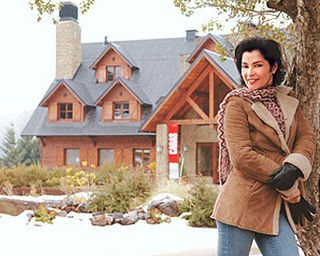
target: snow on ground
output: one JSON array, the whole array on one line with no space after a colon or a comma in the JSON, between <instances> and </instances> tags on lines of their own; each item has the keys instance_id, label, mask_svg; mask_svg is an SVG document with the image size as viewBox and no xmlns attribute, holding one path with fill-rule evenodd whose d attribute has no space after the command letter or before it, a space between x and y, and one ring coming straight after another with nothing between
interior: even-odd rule
<instances>
[{"instance_id":1,"label":"snow on ground","mask_svg":"<svg viewBox=\"0 0 320 256\"><path fill-rule=\"evenodd\" d=\"M66 217L57 217L53 220L53 224L35 222L34 218L28 223L28 214L32 214L34 211L25 211L18 216L12 216L0 213L0 255L9 256L67 256L72 255L83 256L87 255L120 256L136 255L143 256L216 256L217 240L217 230L214 228L196 228L188 226L187 221L179 218L171 218L171 223L165 223L152 225L140 220L135 224L126 226L118 224L102 227L96 226L92 226L90 220L92 214L70 212ZM0 198L6 198L36 202L54 202L66 199L66 196L51 196L45 195L37 197L27 196L8 196L0 195ZM261 256L254 242L250 256ZM73 196L73 201L77 198L87 198L89 194L80 193Z\"/></svg>"},{"instance_id":2,"label":"snow on ground","mask_svg":"<svg viewBox=\"0 0 320 256\"><path fill-rule=\"evenodd\" d=\"M193 228L187 225L185 220L177 218L172 218L172 223L164 223L156 225L151 225L141 220L136 224L128 226L123 226L119 224L102 227L92 226L90 220L91 214L86 214L70 213L65 217L55 217L54 224L40 223L33 220L29 223L27 214L33 211L26 211L18 216L11 216L0 213L0 246L1 255L19 256L18 255L38 256L42 255L51 256L61 255L65 256L70 255L87 255L120 256L133 255L148 256L191 255L214 256L215 246L217 238L216 233L216 229L210 228Z\"/></svg>"}]
</instances>

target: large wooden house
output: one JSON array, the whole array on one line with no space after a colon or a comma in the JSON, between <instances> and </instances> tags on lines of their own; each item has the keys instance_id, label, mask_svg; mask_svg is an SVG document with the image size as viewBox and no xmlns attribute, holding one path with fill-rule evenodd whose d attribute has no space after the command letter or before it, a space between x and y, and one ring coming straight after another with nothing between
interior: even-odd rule
<instances>
[{"instance_id":1,"label":"large wooden house","mask_svg":"<svg viewBox=\"0 0 320 256\"><path fill-rule=\"evenodd\" d=\"M192 176L198 174L212 178L217 183L217 160L218 156L217 145L216 118L219 104L225 95L238 84L238 74L232 58L226 57L224 62L216 51L218 44L232 57L232 46L225 37L210 34L200 37L195 30L188 30L185 37L177 38L108 42L106 37L103 42L81 44L81 30L77 20L77 7L71 3L66 3L60 12L60 20L56 26L56 76L21 134L37 136L41 141L41 164L48 167L71 165L98 167L105 163L133 165L147 164L156 161L158 173L167 177L169 173L168 156L168 125L175 124L179 126L178 143L180 159L183 159L185 175Z\"/></svg>"}]
</instances>

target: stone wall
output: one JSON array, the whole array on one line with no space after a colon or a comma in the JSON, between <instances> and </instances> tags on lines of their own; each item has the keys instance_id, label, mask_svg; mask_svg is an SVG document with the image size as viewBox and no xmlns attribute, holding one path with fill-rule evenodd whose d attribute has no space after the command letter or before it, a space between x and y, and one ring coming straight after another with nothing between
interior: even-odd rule
<instances>
[{"instance_id":1,"label":"stone wall","mask_svg":"<svg viewBox=\"0 0 320 256\"><path fill-rule=\"evenodd\" d=\"M211 128L207 125L200 126L194 125L188 125L186 126L180 126L181 132L181 138L180 142L181 148L181 153L184 158L184 163L186 175L193 178L196 174L196 143L203 143L218 142L217 137L217 132L216 127ZM184 152L183 147L188 145L188 150Z\"/></svg>"}]
</instances>

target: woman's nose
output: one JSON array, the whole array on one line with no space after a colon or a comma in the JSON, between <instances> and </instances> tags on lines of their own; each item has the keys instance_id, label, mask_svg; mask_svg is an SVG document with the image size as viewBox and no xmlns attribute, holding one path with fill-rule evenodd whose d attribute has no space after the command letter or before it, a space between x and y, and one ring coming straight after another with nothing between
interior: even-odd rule
<instances>
[{"instance_id":1,"label":"woman's nose","mask_svg":"<svg viewBox=\"0 0 320 256\"><path fill-rule=\"evenodd\" d=\"M254 68L253 67L249 67L248 70L248 74L249 76L254 75Z\"/></svg>"}]
</instances>

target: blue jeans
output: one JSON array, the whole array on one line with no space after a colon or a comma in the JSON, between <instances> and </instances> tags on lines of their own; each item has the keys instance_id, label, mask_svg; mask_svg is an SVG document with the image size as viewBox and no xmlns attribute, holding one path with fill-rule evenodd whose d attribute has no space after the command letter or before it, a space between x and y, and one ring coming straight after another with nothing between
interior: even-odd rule
<instances>
[{"instance_id":1,"label":"blue jeans","mask_svg":"<svg viewBox=\"0 0 320 256\"><path fill-rule=\"evenodd\" d=\"M249 254L253 240L254 238L263 256L299 256L297 242L295 238L294 233L286 218L285 214L281 211L279 222L279 235L268 235L255 232L238 228L234 226L228 225L221 222L217 221L218 233L218 251L217 256L245 256Z\"/></svg>"}]
</instances>

